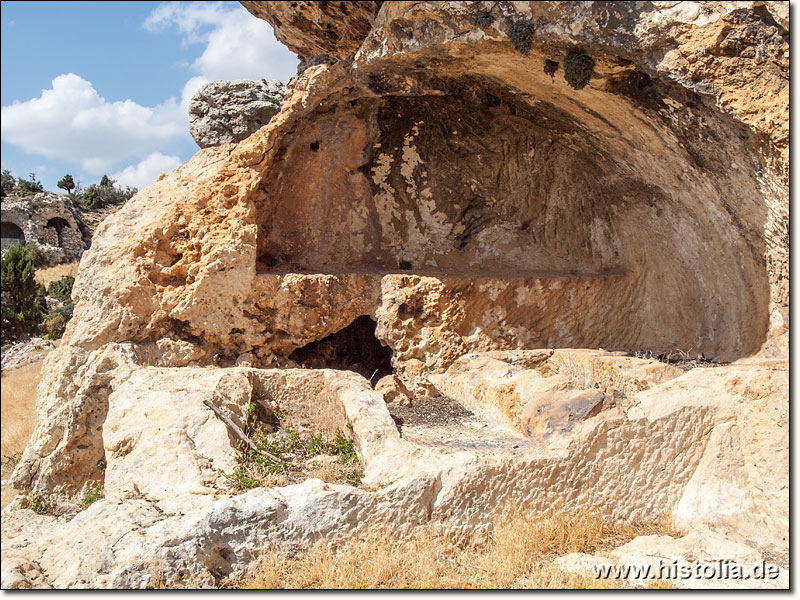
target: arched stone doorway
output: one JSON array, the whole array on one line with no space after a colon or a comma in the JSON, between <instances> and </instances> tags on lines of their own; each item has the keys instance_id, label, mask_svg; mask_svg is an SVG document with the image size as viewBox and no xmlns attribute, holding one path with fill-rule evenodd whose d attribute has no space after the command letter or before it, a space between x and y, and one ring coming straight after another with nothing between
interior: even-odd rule
<instances>
[{"instance_id":1,"label":"arched stone doorway","mask_svg":"<svg viewBox=\"0 0 800 600\"><path fill-rule=\"evenodd\" d=\"M63 247L64 237L63 239L64 229L68 229L71 227L66 220L60 217L54 217L47 221L46 230L50 230L55 232L55 235L48 235L47 237L52 239L47 239L48 243L56 242L57 247Z\"/></svg>"},{"instance_id":2,"label":"arched stone doorway","mask_svg":"<svg viewBox=\"0 0 800 600\"><path fill-rule=\"evenodd\" d=\"M2 249L4 250L16 243L25 244L25 237L21 228L12 222L3 221L0 226L1 227Z\"/></svg>"}]
</instances>

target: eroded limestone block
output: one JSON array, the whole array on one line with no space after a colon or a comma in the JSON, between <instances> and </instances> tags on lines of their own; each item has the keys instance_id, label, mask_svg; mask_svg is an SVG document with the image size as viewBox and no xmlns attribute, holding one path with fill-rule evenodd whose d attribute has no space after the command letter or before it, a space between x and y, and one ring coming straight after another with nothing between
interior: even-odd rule
<instances>
[{"instance_id":1,"label":"eroded limestone block","mask_svg":"<svg viewBox=\"0 0 800 600\"><path fill-rule=\"evenodd\" d=\"M241 141L266 124L279 110L285 94L285 87L279 81L253 80L242 79L229 81L214 81L203 85L193 97L189 105L190 134L201 148Z\"/></svg>"}]
</instances>

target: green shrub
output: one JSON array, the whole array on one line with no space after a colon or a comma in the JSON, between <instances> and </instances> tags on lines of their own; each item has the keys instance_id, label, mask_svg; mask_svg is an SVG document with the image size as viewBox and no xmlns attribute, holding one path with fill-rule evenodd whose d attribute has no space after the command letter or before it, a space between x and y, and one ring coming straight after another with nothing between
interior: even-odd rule
<instances>
[{"instance_id":1,"label":"green shrub","mask_svg":"<svg viewBox=\"0 0 800 600\"><path fill-rule=\"evenodd\" d=\"M33 510L36 514L45 514L50 510L50 506L48 502L44 500L40 494L34 494L31 498L23 497L20 503L20 508Z\"/></svg>"},{"instance_id":2,"label":"green shrub","mask_svg":"<svg viewBox=\"0 0 800 600\"><path fill-rule=\"evenodd\" d=\"M363 470L359 469L354 469L348 473L347 478L347 482L351 485L356 487L360 485L363 475Z\"/></svg>"},{"instance_id":3,"label":"green shrub","mask_svg":"<svg viewBox=\"0 0 800 600\"><path fill-rule=\"evenodd\" d=\"M71 301L71 294L74 281L74 277L70 275L66 275L58 280L52 281L48 287L48 295L63 303Z\"/></svg>"},{"instance_id":4,"label":"green shrub","mask_svg":"<svg viewBox=\"0 0 800 600\"><path fill-rule=\"evenodd\" d=\"M42 184L37 180L35 174L31 172L29 181L19 177L13 191L20 196L31 196L44 191Z\"/></svg>"},{"instance_id":5,"label":"green shrub","mask_svg":"<svg viewBox=\"0 0 800 600\"><path fill-rule=\"evenodd\" d=\"M0 175L0 197L5 197L9 194L13 192L16 182L15 178L9 170L5 169Z\"/></svg>"},{"instance_id":6,"label":"green shrub","mask_svg":"<svg viewBox=\"0 0 800 600\"><path fill-rule=\"evenodd\" d=\"M399 263L399 269L402 270L411 270L412 266L411 262L407 260L400 260Z\"/></svg>"},{"instance_id":7,"label":"green shrub","mask_svg":"<svg viewBox=\"0 0 800 600\"><path fill-rule=\"evenodd\" d=\"M359 485L363 473L360 469L358 457L352 440L339 430L331 440L315 432L303 438L290 424L284 422L280 424L281 430L272 432L272 426L265 428L265 423L258 417L259 410L255 402L248 404L248 423L247 428L255 448L242 444L238 445L241 452L240 464L229 477L237 489L242 490L262 485L261 478L278 475L289 477L296 476L307 468L307 460L311 457L322 455L337 456L339 465L348 465L347 473L342 474L345 481L353 485ZM276 411L271 415L280 422L286 418Z\"/></svg>"},{"instance_id":8,"label":"green shrub","mask_svg":"<svg viewBox=\"0 0 800 600\"><path fill-rule=\"evenodd\" d=\"M337 432L333 442L329 447L332 453L338 455L343 463L358 463L358 457L354 447L353 441L345 436L341 432Z\"/></svg>"},{"instance_id":9,"label":"green shrub","mask_svg":"<svg viewBox=\"0 0 800 600\"><path fill-rule=\"evenodd\" d=\"M104 497L102 493L99 488L95 488L85 496L83 497L81 501L84 506L89 506L98 500Z\"/></svg>"},{"instance_id":10,"label":"green shrub","mask_svg":"<svg viewBox=\"0 0 800 600\"><path fill-rule=\"evenodd\" d=\"M45 338L52 340L56 340L62 337L66 327L67 320L64 315L58 312L52 312L46 318L43 327L45 331Z\"/></svg>"},{"instance_id":11,"label":"green shrub","mask_svg":"<svg viewBox=\"0 0 800 600\"><path fill-rule=\"evenodd\" d=\"M29 258L32 260L35 267L39 267L46 266L48 262L48 257L46 252L36 243L29 243L25 245Z\"/></svg>"},{"instance_id":12,"label":"green shrub","mask_svg":"<svg viewBox=\"0 0 800 600\"><path fill-rule=\"evenodd\" d=\"M306 444L306 449L310 455L315 456L320 454L324 454L326 449L326 445L324 440L321 436L316 434L312 434Z\"/></svg>"},{"instance_id":13,"label":"green shrub","mask_svg":"<svg viewBox=\"0 0 800 600\"><path fill-rule=\"evenodd\" d=\"M524 55L528 55L532 45L534 30L534 26L530 19L524 18L519 20L512 22L509 33L509 38L517 51Z\"/></svg>"},{"instance_id":14,"label":"green shrub","mask_svg":"<svg viewBox=\"0 0 800 600\"><path fill-rule=\"evenodd\" d=\"M104 208L108 201L98 185L92 184L84 191L81 198L85 206L90 209Z\"/></svg>"},{"instance_id":15,"label":"green shrub","mask_svg":"<svg viewBox=\"0 0 800 600\"><path fill-rule=\"evenodd\" d=\"M579 90L585 87L589 82L593 73L594 62L592 58L584 54L575 52L570 52L565 56L564 63L565 79L570 86L574 89Z\"/></svg>"},{"instance_id":16,"label":"green shrub","mask_svg":"<svg viewBox=\"0 0 800 600\"><path fill-rule=\"evenodd\" d=\"M43 300L42 287L34 279L35 267L29 255L25 245L15 244L8 249L0 262L1 289L2 337L3 341L18 339L25 334L34 333L42 319L41 300Z\"/></svg>"},{"instance_id":17,"label":"green shrub","mask_svg":"<svg viewBox=\"0 0 800 600\"><path fill-rule=\"evenodd\" d=\"M43 284L36 282L36 301L43 316L48 309L46 298L47 293L45 287Z\"/></svg>"},{"instance_id":18,"label":"green shrub","mask_svg":"<svg viewBox=\"0 0 800 600\"><path fill-rule=\"evenodd\" d=\"M87 208L92 209L99 209L111 205L122 204L132 197L138 190L135 188L128 186L124 188L115 186L115 181L104 175L99 184L94 184L90 185L83 191L76 194Z\"/></svg>"},{"instance_id":19,"label":"green shrub","mask_svg":"<svg viewBox=\"0 0 800 600\"><path fill-rule=\"evenodd\" d=\"M241 467L235 468L231 478L236 489L242 490L255 488L262 486L259 480L247 476L245 469Z\"/></svg>"},{"instance_id":20,"label":"green shrub","mask_svg":"<svg viewBox=\"0 0 800 600\"><path fill-rule=\"evenodd\" d=\"M74 306L71 300L63 303L62 306L52 309L46 313L42 327L43 332L46 337L51 340L59 339L62 337L68 322L72 316Z\"/></svg>"}]
</instances>

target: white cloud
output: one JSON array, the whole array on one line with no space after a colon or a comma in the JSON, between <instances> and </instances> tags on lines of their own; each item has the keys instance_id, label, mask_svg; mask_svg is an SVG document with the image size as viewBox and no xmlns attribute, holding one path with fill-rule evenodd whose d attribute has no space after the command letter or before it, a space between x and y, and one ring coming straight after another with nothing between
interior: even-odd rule
<instances>
[{"instance_id":1,"label":"white cloud","mask_svg":"<svg viewBox=\"0 0 800 600\"><path fill-rule=\"evenodd\" d=\"M128 167L119 172L115 173L111 176L119 185L126 186L130 186L142 189L154 183L159 174L165 172L171 172L181 164L181 160L178 156L170 155L165 155L159 152L154 152L137 164Z\"/></svg>"},{"instance_id":2,"label":"white cloud","mask_svg":"<svg viewBox=\"0 0 800 600\"><path fill-rule=\"evenodd\" d=\"M114 177L122 184L141 188L151 183L160 172L175 168L192 141L188 131L188 105L193 95L203 84L216 79L254 78L279 79L285 83L295 74L298 58L276 40L269 24L249 14L241 5L227 2L171 2L159 5L146 19L144 27L150 31L177 30L185 47L203 43L202 51L189 67L194 74L183 86L180 98L170 97L157 106L143 106L129 99L111 102L103 98L92 83L73 73L62 74L55 78L50 89L43 90L40 97L2 107L1 121L2 139L30 154L37 155L78 167L90 178L116 170ZM42 172L48 167L40 166L36 173Z\"/></svg>"},{"instance_id":3,"label":"white cloud","mask_svg":"<svg viewBox=\"0 0 800 600\"><path fill-rule=\"evenodd\" d=\"M183 44L199 43L207 39L209 33L204 28L217 24L221 13L226 13L223 2L166 2L161 4L150 13L143 25L147 30L155 32L162 31L174 24L183 37Z\"/></svg>"},{"instance_id":4,"label":"white cloud","mask_svg":"<svg viewBox=\"0 0 800 600\"><path fill-rule=\"evenodd\" d=\"M208 78L201 76L197 76L189 79L182 90L181 101L181 105L184 112L188 114L188 106L194 94L206 83L210 81Z\"/></svg>"},{"instance_id":5,"label":"white cloud","mask_svg":"<svg viewBox=\"0 0 800 600\"><path fill-rule=\"evenodd\" d=\"M174 25L182 36L184 44L206 43L206 48L190 67L200 76L208 80L222 79L253 78L279 79L285 84L295 74L298 62L297 57L275 39L274 32L268 23L253 16L240 6L231 7L231 3L211 2L172 2L159 5L149 16L143 25L150 31L160 31Z\"/></svg>"},{"instance_id":6,"label":"white cloud","mask_svg":"<svg viewBox=\"0 0 800 600\"><path fill-rule=\"evenodd\" d=\"M109 102L100 96L91 83L72 73L55 77L51 89L42 90L41 97L3 107L0 116L3 140L19 147L27 153L40 155L48 158L74 161L91 174L101 174L123 160L145 156L157 149L168 149L186 136L187 118L180 104L172 97L156 107L144 107L130 100Z\"/></svg>"}]
</instances>

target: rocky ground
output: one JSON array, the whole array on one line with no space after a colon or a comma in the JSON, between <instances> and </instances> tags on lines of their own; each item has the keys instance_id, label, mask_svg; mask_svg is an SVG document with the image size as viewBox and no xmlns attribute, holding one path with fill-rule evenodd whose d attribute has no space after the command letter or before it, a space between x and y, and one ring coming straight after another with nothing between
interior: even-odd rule
<instances>
[{"instance_id":1,"label":"rocky ground","mask_svg":"<svg viewBox=\"0 0 800 600\"><path fill-rule=\"evenodd\" d=\"M2 371L12 370L42 359L53 349L57 346L57 342L42 338L33 337L29 341L11 345L4 349L2 356Z\"/></svg>"}]
</instances>

